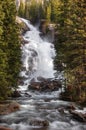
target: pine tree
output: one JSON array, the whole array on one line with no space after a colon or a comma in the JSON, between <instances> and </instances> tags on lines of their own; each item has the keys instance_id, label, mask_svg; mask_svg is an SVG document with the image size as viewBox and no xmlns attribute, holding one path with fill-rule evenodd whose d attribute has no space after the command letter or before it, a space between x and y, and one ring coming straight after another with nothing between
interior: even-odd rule
<instances>
[{"instance_id":1,"label":"pine tree","mask_svg":"<svg viewBox=\"0 0 86 130\"><path fill-rule=\"evenodd\" d=\"M18 14L20 17L24 17L25 13L25 6L23 2L21 1L20 0L20 5L18 10Z\"/></svg>"},{"instance_id":2,"label":"pine tree","mask_svg":"<svg viewBox=\"0 0 86 130\"><path fill-rule=\"evenodd\" d=\"M3 11L3 2L0 0L0 4L1 2L0 7L0 99L3 99L4 96L5 98L8 92L6 85L7 86L8 86L7 79L6 81L7 71L7 64L8 66L7 59L7 55L5 47L7 48L7 44L3 39L3 35L2 37L3 33L3 26L4 22L3 22L5 15L5 13ZM7 93L4 92L5 90L6 92Z\"/></svg>"},{"instance_id":3,"label":"pine tree","mask_svg":"<svg viewBox=\"0 0 86 130\"><path fill-rule=\"evenodd\" d=\"M20 69L20 50L19 33L19 29L15 21L16 15L16 11L15 0L8 0L4 1L1 1L1 8L0 13L2 10L2 14L0 20L2 22L1 29L2 27L2 32L0 34L1 34L0 37L0 95L1 99L6 98L10 93L13 87L16 89L17 85L18 77Z\"/></svg>"},{"instance_id":4,"label":"pine tree","mask_svg":"<svg viewBox=\"0 0 86 130\"><path fill-rule=\"evenodd\" d=\"M67 86L72 86L71 95L75 100L77 100L81 98L86 99L85 95L86 91L85 88L86 84L85 77L86 76L85 73L86 62L85 59L86 55L85 48L85 40L86 34L85 25L86 27L85 18L85 7L86 5L84 0L81 1L77 0L71 1L73 0L65 0L67 1L61 0L62 3L60 7L60 13L58 16L58 22L57 20L58 25L57 27L58 31L58 35L57 42L56 46L58 51L57 51L59 59L60 62L65 64L65 75L67 79ZM78 93L79 97L77 99L77 95Z\"/></svg>"},{"instance_id":5,"label":"pine tree","mask_svg":"<svg viewBox=\"0 0 86 130\"><path fill-rule=\"evenodd\" d=\"M51 21L56 23L58 18L58 15L59 11L58 13L59 9L58 9L60 1L58 0L50 0L51 6Z\"/></svg>"}]
</instances>

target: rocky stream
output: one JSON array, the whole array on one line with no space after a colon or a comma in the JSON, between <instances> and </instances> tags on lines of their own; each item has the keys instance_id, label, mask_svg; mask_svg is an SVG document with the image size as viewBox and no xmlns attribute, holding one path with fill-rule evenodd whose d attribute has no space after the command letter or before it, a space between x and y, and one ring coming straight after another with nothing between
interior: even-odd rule
<instances>
[{"instance_id":1,"label":"rocky stream","mask_svg":"<svg viewBox=\"0 0 86 130\"><path fill-rule=\"evenodd\" d=\"M23 65L22 70L20 74L22 78L21 86L20 84L18 90L21 96L13 98L10 100L16 104L8 107L12 110L7 112L0 115L0 130L86 130L86 108L83 108L72 102L64 101L60 99L60 94L62 90L61 85L59 81L63 78L61 73L55 80L55 78L54 74L57 72L54 70L53 60L55 56L55 51L54 46L52 43L48 42L48 39L43 39L40 37L40 33L37 28L31 25L27 20L24 19L20 19L28 26L29 30L24 34L23 38L25 42L26 43L21 46L22 52L22 63Z\"/></svg>"}]
</instances>

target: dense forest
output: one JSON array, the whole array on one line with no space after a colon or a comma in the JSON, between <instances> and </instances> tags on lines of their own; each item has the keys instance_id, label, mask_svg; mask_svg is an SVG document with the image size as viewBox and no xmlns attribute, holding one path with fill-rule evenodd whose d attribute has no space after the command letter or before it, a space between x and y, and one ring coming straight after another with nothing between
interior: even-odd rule
<instances>
[{"instance_id":1,"label":"dense forest","mask_svg":"<svg viewBox=\"0 0 86 130\"><path fill-rule=\"evenodd\" d=\"M17 15L21 17L25 18L29 20L34 24L34 23L39 22L43 19L44 19L49 23L55 24L55 41L54 41L56 52L57 50L57 55L55 59L55 69L56 69L61 72L62 71L64 72L65 82L66 82L64 86L65 90L63 94L62 92L62 97L69 100L74 101L79 101L85 103L86 101L86 42L86 12L85 10L86 4L85 0L39 0L38 2L35 0L28 0L24 3L20 0L20 5L18 11L16 11L15 0L8 0L2 1L0 0L0 53L0 99L3 99L10 95L12 88L16 89L18 82L19 73L21 64L21 57L20 42L19 35L20 35L19 31L20 31L19 27L15 21Z\"/></svg>"},{"instance_id":2,"label":"dense forest","mask_svg":"<svg viewBox=\"0 0 86 130\"><path fill-rule=\"evenodd\" d=\"M17 86L18 80L20 69L21 64L20 60L21 56L20 43L19 34L19 30L20 30L16 22L15 23L16 15L17 12L16 11L15 0L6 0L4 1L0 0L0 100L5 99L11 94L13 88L14 90Z\"/></svg>"}]
</instances>

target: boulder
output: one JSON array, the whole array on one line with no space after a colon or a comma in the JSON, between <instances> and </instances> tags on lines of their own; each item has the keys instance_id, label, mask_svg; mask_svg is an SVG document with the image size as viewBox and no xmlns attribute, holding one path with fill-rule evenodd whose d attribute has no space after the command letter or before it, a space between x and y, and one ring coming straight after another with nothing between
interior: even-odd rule
<instances>
[{"instance_id":1,"label":"boulder","mask_svg":"<svg viewBox=\"0 0 86 130\"><path fill-rule=\"evenodd\" d=\"M71 104L67 106L66 109L71 110L75 110L76 108L74 104Z\"/></svg>"},{"instance_id":2,"label":"boulder","mask_svg":"<svg viewBox=\"0 0 86 130\"><path fill-rule=\"evenodd\" d=\"M0 125L0 130L12 130L12 129L1 126Z\"/></svg>"},{"instance_id":3,"label":"boulder","mask_svg":"<svg viewBox=\"0 0 86 130\"><path fill-rule=\"evenodd\" d=\"M69 112L72 114L73 118L77 120L78 121L82 122L86 122L86 113L83 114L83 113L76 111L70 110Z\"/></svg>"},{"instance_id":4,"label":"boulder","mask_svg":"<svg viewBox=\"0 0 86 130\"><path fill-rule=\"evenodd\" d=\"M23 86L24 84L24 83L23 79L22 79L18 81L18 85L19 85Z\"/></svg>"},{"instance_id":5,"label":"boulder","mask_svg":"<svg viewBox=\"0 0 86 130\"><path fill-rule=\"evenodd\" d=\"M12 93L11 97L12 96L14 98L21 97L20 91L16 90Z\"/></svg>"},{"instance_id":6,"label":"boulder","mask_svg":"<svg viewBox=\"0 0 86 130\"><path fill-rule=\"evenodd\" d=\"M23 39L22 42L23 45L28 44L30 42L27 40Z\"/></svg>"},{"instance_id":7,"label":"boulder","mask_svg":"<svg viewBox=\"0 0 86 130\"><path fill-rule=\"evenodd\" d=\"M40 82L33 82L29 85L29 89L36 90L40 90Z\"/></svg>"},{"instance_id":8,"label":"boulder","mask_svg":"<svg viewBox=\"0 0 86 130\"><path fill-rule=\"evenodd\" d=\"M31 120L29 124L29 125L34 126L39 126L44 127L49 126L49 122L46 120L39 120L35 119L37 120Z\"/></svg>"},{"instance_id":9,"label":"boulder","mask_svg":"<svg viewBox=\"0 0 86 130\"><path fill-rule=\"evenodd\" d=\"M46 79L40 76L41 77L37 77L37 80L41 82L45 81Z\"/></svg>"},{"instance_id":10,"label":"boulder","mask_svg":"<svg viewBox=\"0 0 86 130\"><path fill-rule=\"evenodd\" d=\"M32 97L29 93L25 92L25 96L28 97Z\"/></svg>"},{"instance_id":11,"label":"boulder","mask_svg":"<svg viewBox=\"0 0 86 130\"><path fill-rule=\"evenodd\" d=\"M14 112L20 110L20 105L15 101L11 102L8 106L9 113L10 112Z\"/></svg>"},{"instance_id":12,"label":"boulder","mask_svg":"<svg viewBox=\"0 0 86 130\"><path fill-rule=\"evenodd\" d=\"M59 110L58 111L62 114L64 114L64 108L62 107L57 109Z\"/></svg>"},{"instance_id":13,"label":"boulder","mask_svg":"<svg viewBox=\"0 0 86 130\"><path fill-rule=\"evenodd\" d=\"M30 89L35 90L46 91L50 91L59 90L57 89L61 88L61 83L59 81L48 79L41 79L41 82L34 82L36 81L32 82L31 83L28 87Z\"/></svg>"},{"instance_id":14,"label":"boulder","mask_svg":"<svg viewBox=\"0 0 86 130\"><path fill-rule=\"evenodd\" d=\"M14 102L10 102L9 104L4 104L0 105L0 115L4 115L9 114L13 112L15 112L19 110L20 110L20 106L16 101L12 101Z\"/></svg>"}]
</instances>

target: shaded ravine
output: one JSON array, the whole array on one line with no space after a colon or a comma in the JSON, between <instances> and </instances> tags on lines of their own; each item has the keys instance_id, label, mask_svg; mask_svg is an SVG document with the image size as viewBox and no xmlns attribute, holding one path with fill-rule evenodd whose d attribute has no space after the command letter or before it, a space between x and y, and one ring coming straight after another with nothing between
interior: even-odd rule
<instances>
[{"instance_id":1,"label":"shaded ravine","mask_svg":"<svg viewBox=\"0 0 86 130\"><path fill-rule=\"evenodd\" d=\"M9 127L13 130L86 130L86 124L84 123L79 122L73 119L72 116L66 108L72 104L72 103L60 100L59 98L60 90L61 92L60 88L58 91L48 92L28 91L28 84L29 86L31 80L33 80L37 81L38 79L38 77L49 78L54 78L54 73L55 73L53 65L53 59L55 56L55 50L53 45L47 41L42 39L41 38L39 34L41 33L26 20L22 19L27 25L30 29L30 31L27 31L25 35L24 34L24 39L28 41L28 43L24 45L22 45L22 56L23 70L20 75L22 76L24 81L23 85L20 85L19 88L22 94L22 97L14 99L15 100L21 105L21 107L19 111L13 113L8 115L0 116L0 126L4 126ZM46 120L49 122L49 126L43 127L39 125L31 125L31 121L33 121L34 120ZM78 109L78 108L75 104L76 109ZM60 77L61 77L61 75L57 76ZM64 109L64 111L62 110L60 109Z\"/></svg>"}]
</instances>

